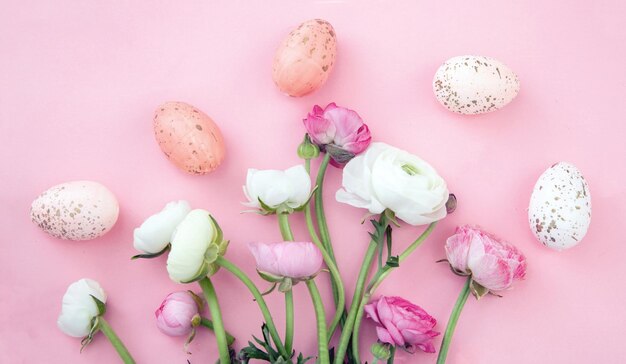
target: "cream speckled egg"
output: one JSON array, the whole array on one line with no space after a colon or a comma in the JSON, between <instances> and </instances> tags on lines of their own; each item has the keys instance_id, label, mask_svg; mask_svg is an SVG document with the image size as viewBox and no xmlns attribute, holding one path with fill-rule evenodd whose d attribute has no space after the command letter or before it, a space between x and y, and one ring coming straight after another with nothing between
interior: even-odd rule
<instances>
[{"instance_id":1,"label":"cream speckled egg","mask_svg":"<svg viewBox=\"0 0 626 364\"><path fill-rule=\"evenodd\" d=\"M554 165L544 172L538 179L531 196L528 212L530 227L533 233L542 244L552 249L559 250L567 249L577 245L584 237L591 222L591 198L588 184L580 172L574 165L565 162L561 162Z\"/></svg>"},{"instance_id":2,"label":"cream speckled egg","mask_svg":"<svg viewBox=\"0 0 626 364\"><path fill-rule=\"evenodd\" d=\"M301 24L286 37L276 52L273 67L273 80L280 90L288 95L297 97L305 95L320 88L327 80L334 66L336 55L336 39L334 30L331 24L324 20L314 19Z\"/></svg>"},{"instance_id":3,"label":"cream speckled egg","mask_svg":"<svg viewBox=\"0 0 626 364\"><path fill-rule=\"evenodd\" d=\"M115 196L104 186L94 181L74 181L53 186L34 200L31 206L31 220L48 234L58 238L70 240L90 240L101 236L108 232L118 220L119 206Z\"/></svg>"},{"instance_id":4,"label":"cream speckled egg","mask_svg":"<svg viewBox=\"0 0 626 364\"><path fill-rule=\"evenodd\" d=\"M514 99L518 94L520 87L519 79L511 69L501 62L492 58L480 56L459 56L448 59L437 71L433 81L433 90L438 101L449 110L461 114L477 114L488 113L502 108Z\"/></svg>"},{"instance_id":5,"label":"cream speckled egg","mask_svg":"<svg viewBox=\"0 0 626 364\"><path fill-rule=\"evenodd\" d=\"M225 155L225 148L223 136L219 128L209 116L193 106L183 102L168 102L157 108L154 117L154 128L155 136L160 148L171 162L184 171L191 174L206 174L216 169L221 163Z\"/></svg>"}]
</instances>

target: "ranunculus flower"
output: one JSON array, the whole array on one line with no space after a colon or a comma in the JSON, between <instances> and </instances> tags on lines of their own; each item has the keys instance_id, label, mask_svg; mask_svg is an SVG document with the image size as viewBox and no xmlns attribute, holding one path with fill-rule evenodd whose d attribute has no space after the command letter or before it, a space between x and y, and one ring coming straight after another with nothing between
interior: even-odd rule
<instances>
[{"instance_id":1,"label":"ranunculus flower","mask_svg":"<svg viewBox=\"0 0 626 364\"><path fill-rule=\"evenodd\" d=\"M514 246L476 227L466 226L461 226L456 229L455 234L447 239L445 246L447 259L454 271L461 275L471 275L473 281L483 287L472 286L472 291L478 299L489 291L498 291L510 288L514 281L525 277L527 263L523 254Z\"/></svg>"},{"instance_id":2,"label":"ranunculus flower","mask_svg":"<svg viewBox=\"0 0 626 364\"><path fill-rule=\"evenodd\" d=\"M337 167L346 163L356 155L360 153L366 149L370 143L371 139L370 131L359 115L355 111L342 107L337 106L335 103L331 103L323 109L316 105L303 121L308 134L313 142L319 146L320 150L330 154L332 158L331 163Z\"/></svg>"},{"instance_id":3,"label":"ranunculus flower","mask_svg":"<svg viewBox=\"0 0 626 364\"><path fill-rule=\"evenodd\" d=\"M383 143L372 143L365 153L354 158L346 165L343 171L343 188L337 191L336 196L337 201L349 204L356 207L368 209L371 214L378 214L389 208L397 217L412 225L428 224L446 217L446 203L449 197L449 193L445 182L429 164L419 158L407 152Z\"/></svg>"},{"instance_id":4,"label":"ranunculus flower","mask_svg":"<svg viewBox=\"0 0 626 364\"><path fill-rule=\"evenodd\" d=\"M381 296L379 299L368 304L364 308L368 316L377 324L376 329L378 338L381 342L396 346L401 347L410 352L414 352L416 347L427 353L434 353L435 349L433 343L433 338L440 334L439 332L432 330L436 324L436 320L420 307L400 297L389 297Z\"/></svg>"},{"instance_id":5,"label":"ranunculus flower","mask_svg":"<svg viewBox=\"0 0 626 364\"><path fill-rule=\"evenodd\" d=\"M249 243L248 246L257 263L257 271L265 278L275 282L280 281L285 278L289 278L294 283L312 278L322 269L323 258L319 248L310 242L295 242L263 243L258 242L254 243Z\"/></svg>"},{"instance_id":6,"label":"ranunculus flower","mask_svg":"<svg viewBox=\"0 0 626 364\"><path fill-rule=\"evenodd\" d=\"M90 334L93 324L93 319L100 315L99 309L93 297L106 304L107 295L101 287L98 282L90 279L80 279L69 286L62 300L62 310L57 322L59 329L66 334L73 337L85 337Z\"/></svg>"},{"instance_id":7,"label":"ranunculus flower","mask_svg":"<svg viewBox=\"0 0 626 364\"><path fill-rule=\"evenodd\" d=\"M200 297L189 291L180 291L171 293L167 296L160 306L155 312L158 327L160 331L169 336L180 336L189 335L192 331L193 327L199 325L201 319L199 315L202 308Z\"/></svg>"},{"instance_id":8,"label":"ranunculus flower","mask_svg":"<svg viewBox=\"0 0 626 364\"><path fill-rule=\"evenodd\" d=\"M276 210L281 208L296 209L303 207L308 201L311 191L311 183L310 178L303 165L297 165L284 171L278 170L266 170L248 169L246 185L243 187L244 193L249 201L245 205L251 207L255 207L267 212L276 212Z\"/></svg>"},{"instance_id":9,"label":"ranunculus flower","mask_svg":"<svg viewBox=\"0 0 626 364\"><path fill-rule=\"evenodd\" d=\"M172 235L177 226L185 217L189 213L191 209L187 201L182 200L169 202L160 212L149 217L142 223L142 225L134 230L134 247L138 250L150 254L155 254L161 252L171 241Z\"/></svg>"},{"instance_id":10,"label":"ranunculus flower","mask_svg":"<svg viewBox=\"0 0 626 364\"><path fill-rule=\"evenodd\" d=\"M225 253L228 243L222 239L222 233L219 227L207 210L196 209L189 212L173 233L170 252L167 261L167 268L170 278L174 281L180 283L187 283L198 280L211 275L217 271L217 267L214 263L217 258Z\"/></svg>"}]
</instances>

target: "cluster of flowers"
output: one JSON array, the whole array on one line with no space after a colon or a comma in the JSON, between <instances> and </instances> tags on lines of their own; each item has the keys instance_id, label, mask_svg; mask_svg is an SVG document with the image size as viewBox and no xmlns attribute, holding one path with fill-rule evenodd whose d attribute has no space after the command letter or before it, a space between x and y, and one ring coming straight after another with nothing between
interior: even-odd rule
<instances>
[{"instance_id":1,"label":"cluster of flowers","mask_svg":"<svg viewBox=\"0 0 626 364\"><path fill-rule=\"evenodd\" d=\"M435 353L434 338L440 334L435 329L437 321L422 308L400 297L374 297L377 287L430 235L437 222L456 209L456 197L449 193L446 183L433 167L415 155L383 143L371 143L370 131L356 112L333 103L324 108L316 106L304 120L307 133L297 152L305 163L283 170L249 170L244 190L248 206L261 215L276 215L284 242L252 242L247 245L256 262L258 274L273 287L263 294L248 276L225 257L228 245L218 224L207 210L192 209L186 201L171 202L160 212L148 218L134 233L134 247L142 253L134 258L152 258L168 252L167 270L172 281L184 284L198 282L204 292L180 291L169 294L156 311L157 326L163 333L173 336L188 336L187 343L192 340L198 327L203 326L213 330L218 344L220 363L247 362L253 358L275 363L304 363L307 359L293 350L293 286L301 282L307 285L316 312L318 341L318 363L360 363L359 329L364 316L375 322L378 341L372 345L373 363L383 359L392 362L396 349ZM444 363L457 318L470 293L478 299L491 292L505 290L526 274L525 257L513 246L476 227L462 226L445 243L446 260L455 274L466 277L466 283L455 306L439 351L438 363ZM329 164L343 169L342 187L336 192L336 201L368 210L374 228L356 283L352 300L347 307L343 281L337 265L325 217L322 196L324 177ZM234 275L250 290L263 315L263 341L257 340L237 353L232 347L234 338L226 332L217 297L211 278L221 267ZM84 279L71 285L63 299L63 307L58 323L60 329L70 335L83 338L83 345L88 344L96 332L101 331L109 337L126 364L135 362L104 319L106 295L97 282ZM428 225L404 251L394 255L391 236L393 225L400 225L399 219L412 226ZM277 288L285 297L287 328L283 337L279 334L263 296ZM316 285L316 278L325 265L329 271L334 301L334 314L329 321ZM289 216L302 213L311 237L310 241L295 242L289 223ZM319 157L324 152L314 186L310 176L311 160ZM329 343L336 332L339 337L336 347L329 351ZM206 302L211 318L202 316ZM374 274L370 274L376 260L380 262Z\"/></svg>"}]
</instances>

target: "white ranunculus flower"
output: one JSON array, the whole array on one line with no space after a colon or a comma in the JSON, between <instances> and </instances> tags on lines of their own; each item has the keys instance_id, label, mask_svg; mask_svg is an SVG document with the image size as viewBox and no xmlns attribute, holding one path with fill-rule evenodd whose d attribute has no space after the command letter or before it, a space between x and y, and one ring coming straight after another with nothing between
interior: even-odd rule
<instances>
[{"instance_id":1,"label":"white ranunculus flower","mask_svg":"<svg viewBox=\"0 0 626 364\"><path fill-rule=\"evenodd\" d=\"M105 304L107 298L106 294L97 281L89 279L80 279L69 286L62 300L62 309L57 324L60 330L70 336L75 337L85 337L89 335L93 318L100 315L97 304L91 296L92 295Z\"/></svg>"},{"instance_id":2,"label":"white ranunculus flower","mask_svg":"<svg viewBox=\"0 0 626 364\"><path fill-rule=\"evenodd\" d=\"M387 209L392 210L397 217L412 225L428 224L446 217L446 204L449 194L445 181L437 173L433 167L418 157L407 152L383 143L372 143L365 153L354 158L345 166L343 173L343 188L337 191L336 196L337 201L361 208L365 208L375 215Z\"/></svg>"},{"instance_id":3,"label":"white ranunculus flower","mask_svg":"<svg viewBox=\"0 0 626 364\"><path fill-rule=\"evenodd\" d=\"M171 246L167 261L167 268L170 278L174 281L180 283L189 282L198 276L203 269L206 263L205 255L216 237L217 232L212 222L209 212L201 209L195 209L190 212L177 227L172 237Z\"/></svg>"},{"instance_id":4,"label":"white ranunculus flower","mask_svg":"<svg viewBox=\"0 0 626 364\"><path fill-rule=\"evenodd\" d=\"M161 252L171 241L172 235L177 226L185 217L189 213L191 209L187 201L182 200L169 202L160 212L149 217L142 223L142 225L134 230L134 247L138 250L150 254L155 254Z\"/></svg>"},{"instance_id":5,"label":"white ranunculus flower","mask_svg":"<svg viewBox=\"0 0 626 364\"><path fill-rule=\"evenodd\" d=\"M309 198L311 190L311 183L310 178L303 165L297 165L284 171L278 170L264 170L248 169L246 185L242 188L249 202L243 204L247 206L262 209L259 199L268 207L275 210L283 204L290 208L298 208L306 204Z\"/></svg>"}]
</instances>

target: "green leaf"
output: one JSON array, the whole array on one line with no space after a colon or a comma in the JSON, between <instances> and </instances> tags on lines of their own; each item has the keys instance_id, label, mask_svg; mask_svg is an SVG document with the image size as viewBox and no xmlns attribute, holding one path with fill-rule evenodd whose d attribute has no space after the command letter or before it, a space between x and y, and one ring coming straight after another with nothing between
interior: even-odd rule
<instances>
[{"instance_id":1,"label":"green leaf","mask_svg":"<svg viewBox=\"0 0 626 364\"><path fill-rule=\"evenodd\" d=\"M167 244L165 248L162 250L156 253L149 253L139 254L132 257L131 256L131 260L142 259L152 259L158 257L162 255L166 252L170 250L171 244Z\"/></svg>"},{"instance_id":2,"label":"green leaf","mask_svg":"<svg viewBox=\"0 0 626 364\"><path fill-rule=\"evenodd\" d=\"M215 230L216 230L216 233L213 240L212 241L213 243L219 246L221 243L223 239L223 232L221 228L213 216L209 214L209 217Z\"/></svg>"},{"instance_id":3,"label":"green leaf","mask_svg":"<svg viewBox=\"0 0 626 364\"><path fill-rule=\"evenodd\" d=\"M262 210L270 214L276 213L276 209L273 208L264 203L259 197L258 200L261 206Z\"/></svg>"},{"instance_id":4,"label":"green leaf","mask_svg":"<svg viewBox=\"0 0 626 364\"><path fill-rule=\"evenodd\" d=\"M93 295L90 295L95 302L97 306L98 310L98 316L101 316L105 314L106 312L106 307L105 303L100 300Z\"/></svg>"},{"instance_id":5,"label":"green leaf","mask_svg":"<svg viewBox=\"0 0 626 364\"><path fill-rule=\"evenodd\" d=\"M478 300L490 292L488 291L490 290L476 282L472 279L471 283L470 284L470 291L476 298Z\"/></svg>"},{"instance_id":6,"label":"green leaf","mask_svg":"<svg viewBox=\"0 0 626 364\"><path fill-rule=\"evenodd\" d=\"M291 278L283 278L283 279L280 283L278 289L281 292L287 292L291 290L293 285L293 282Z\"/></svg>"}]
</instances>

